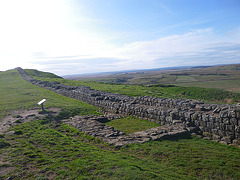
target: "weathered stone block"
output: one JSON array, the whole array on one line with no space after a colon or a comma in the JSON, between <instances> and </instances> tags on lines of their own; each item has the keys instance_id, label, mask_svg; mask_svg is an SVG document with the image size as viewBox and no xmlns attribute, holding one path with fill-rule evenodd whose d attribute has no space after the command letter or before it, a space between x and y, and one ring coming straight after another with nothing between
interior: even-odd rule
<instances>
[{"instance_id":1,"label":"weathered stone block","mask_svg":"<svg viewBox=\"0 0 240 180\"><path fill-rule=\"evenodd\" d=\"M222 119L224 124L230 124L230 119L228 118L224 118Z\"/></svg>"},{"instance_id":2,"label":"weathered stone block","mask_svg":"<svg viewBox=\"0 0 240 180\"><path fill-rule=\"evenodd\" d=\"M210 116L209 118L210 122L213 122L214 123L216 119L216 117L214 116Z\"/></svg>"},{"instance_id":3,"label":"weathered stone block","mask_svg":"<svg viewBox=\"0 0 240 180\"><path fill-rule=\"evenodd\" d=\"M235 128L235 126L233 125L226 125L226 131L228 131L233 132Z\"/></svg>"},{"instance_id":4,"label":"weathered stone block","mask_svg":"<svg viewBox=\"0 0 240 180\"><path fill-rule=\"evenodd\" d=\"M166 117L166 122L172 122L173 120L173 118L169 116Z\"/></svg>"},{"instance_id":5,"label":"weathered stone block","mask_svg":"<svg viewBox=\"0 0 240 180\"><path fill-rule=\"evenodd\" d=\"M218 134L219 130L218 132L218 129L211 129L212 134Z\"/></svg>"},{"instance_id":6,"label":"weathered stone block","mask_svg":"<svg viewBox=\"0 0 240 180\"><path fill-rule=\"evenodd\" d=\"M200 125L200 126L205 127L207 127L207 123L204 121L199 121Z\"/></svg>"},{"instance_id":7,"label":"weathered stone block","mask_svg":"<svg viewBox=\"0 0 240 180\"><path fill-rule=\"evenodd\" d=\"M226 144L230 144L232 141L230 137L226 136L224 137L223 138L222 136L221 141L224 141L228 143Z\"/></svg>"},{"instance_id":8,"label":"weathered stone block","mask_svg":"<svg viewBox=\"0 0 240 180\"><path fill-rule=\"evenodd\" d=\"M203 132L202 135L207 137L211 137L212 135L208 132Z\"/></svg>"},{"instance_id":9,"label":"weathered stone block","mask_svg":"<svg viewBox=\"0 0 240 180\"><path fill-rule=\"evenodd\" d=\"M207 122L207 127L212 129L213 127L214 129L213 123L211 122Z\"/></svg>"},{"instance_id":10,"label":"weathered stone block","mask_svg":"<svg viewBox=\"0 0 240 180\"><path fill-rule=\"evenodd\" d=\"M236 111L236 117L239 121L240 117L240 110L238 108Z\"/></svg>"},{"instance_id":11,"label":"weathered stone block","mask_svg":"<svg viewBox=\"0 0 240 180\"><path fill-rule=\"evenodd\" d=\"M228 111L221 111L219 115L221 118L228 117Z\"/></svg>"},{"instance_id":12,"label":"weathered stone block","mask_svg":"<svg viewBox=\"0 0 240 180\"><path fill-rule=\"evenodd\" d=\"M237 125L238 123L237 119L235 118L231 118L230 120L230 124L233 125Z\"/></svg>"},{"instance_id":13,"label":"weathered stone block","mask_svg":"<svg viewBox=\"0 0 240 180\"><path fill-rule=\"evenodd\" d=\"M218 135L213 135L212 138L214 140L220 140L222 138Z\"/></svg>"},{"instance_id":14,"label":"weathered stone block","mask_svg":"<svg viewBox=\"0 0 240 180\"><path fill-rule=\"evenodd\" d=\"M219 143L226 145L227 145L229 144L225 141L219 141Z\"/></svg>"},{"instance_id":15,"label":"weathered stone block","mask_svg":"<svg viewBox=\"0 0 240 180\"><path fill-rule=\"evenodd\" d=\"M240 143L240 139L235 139L231 142L235 145L238 145L239 147Z\"/></svg>"},{"instance_id":16,"label":"weathered stone block","mask_svg":"<svg viewBox=\"0 0 240 180\"><path fill-rule=\"evenodd\" d=\"M235 134L235 138L238 139L240 139L240 133L236 132Z\"/></svg>"},{"instance_id":17,"label":"weathered stone block","mask_svg":"<svg viewBox=\"0 0 240 180\"><path fill-rule=\"evenodd\" d=\"M240 126L236 126L238 127L235 127L235 132L240 133Z\"/></svg>"},{"instance_id":18,"label":"weathered stone block","mask_svg":"<svg viewBox=\"0 0 240 180\"><path fill-rule=\"evenodd\" d=\"M226 134L225 132L220 130L219 133L218 131L219 136L223 137L227 135Z\"/></svg>"},{"instance_id":19,"label":"weathered stone block","mask_svg":"<svg viewBox=\"0 0 240 180\"><path fill-rule=\"evenodd\" d=\"M225 131L226 129L226 125L224 123L220 123L220 129L221 131Z\"/></svg>"},{"instance_id":20,"label":"weathered stone block","mask_svg":"<svg viewBox=\"0 0 240 180\"><path fill-rule=\"evenodd\" d=\"M226 136L227 136L232 139L235 139L235 133L233 132L226 132Z\"/></svg>"}]
</instances>

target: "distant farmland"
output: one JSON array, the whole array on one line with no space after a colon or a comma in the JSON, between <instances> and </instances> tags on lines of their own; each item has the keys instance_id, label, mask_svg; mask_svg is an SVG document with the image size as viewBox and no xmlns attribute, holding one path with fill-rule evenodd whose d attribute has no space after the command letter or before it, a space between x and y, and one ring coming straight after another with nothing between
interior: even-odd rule
<instances>
[{"instance_id":1,"label":"distant farmland","mask_svg":"<svg viewBox=\"0 0 240 180\"><path fill-rule=\"evenodd\" d=\"M105 74L92 76L72 76L65 78L68 79L94 81L108 83L116 83L134 85L143 85L166 84L171 84L179 86L188 87L195 87L214 88L221 89L233 92L240 92L240 64L233 65L228 65L207 67L191 68L186 69L158 70L139 71L133 72Z\"/></svg>"}]
</instances>

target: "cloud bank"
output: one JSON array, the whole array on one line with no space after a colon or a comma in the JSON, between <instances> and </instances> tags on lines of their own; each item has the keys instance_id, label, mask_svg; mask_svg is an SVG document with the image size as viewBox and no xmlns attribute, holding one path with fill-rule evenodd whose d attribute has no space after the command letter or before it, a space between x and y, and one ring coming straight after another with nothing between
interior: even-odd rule
<instances>
[{"instance_id":1,"label":"cloud bank","mask_svg":"<svg viewBox=\"0 0 240 180\"><path fill-rule=\"evenodd\" d=\"M240 63L240 49L239 32L237 31L230 35L223 38L218 37L212 28L206 28L208 29L195 30L185 34L169 36L150 41L135 42L127 44L117 48L113 48L109 51L103 51L100 53L80 55L78 56L62 57L52 57L40 56L38 61L32 62L36 65L44 65L44 69L49 70L53 70L57 73L61 73L61 75L72 74L79 74L91 72L99 72L112 71L136 69L146 69L163 67L184 66L212 65L221 64Z\"/></svg>"}]
</instances>

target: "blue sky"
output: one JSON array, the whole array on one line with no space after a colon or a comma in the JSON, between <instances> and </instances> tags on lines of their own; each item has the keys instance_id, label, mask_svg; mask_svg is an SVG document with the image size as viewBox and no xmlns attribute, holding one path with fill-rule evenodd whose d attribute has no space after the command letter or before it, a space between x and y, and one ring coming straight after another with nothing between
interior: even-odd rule
<instances>
[{"instance_id":1,"label":"blue sky","mask_svg":"<svg viewBox=\"0 0 240 180\"><path fill-rule=\"evenodd\" d=\"M17 67L30 68L53 72L59 75L77 74L136 69L144 69L179 66L187 66L210 65L240 63L240 0L235 0L20 0L0 0L0 55L1 71Z\"/></svg>"}]
</instances>

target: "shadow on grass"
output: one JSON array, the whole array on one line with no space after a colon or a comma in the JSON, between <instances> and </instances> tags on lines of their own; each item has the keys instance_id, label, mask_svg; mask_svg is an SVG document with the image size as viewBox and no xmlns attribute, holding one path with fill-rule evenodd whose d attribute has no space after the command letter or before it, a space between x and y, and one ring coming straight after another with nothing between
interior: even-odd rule
<instances>
[{"instance_id":1,"label":"shadow on grass","mask_svg":"<svg viewBox=\"0 0 240 180\"><path fill-rule=\"evenodd\" d=\"M159 141L160 142L165 140L172 141L178 141L184 139L192 139L193 138L189 132L185 132L185 133L174 135L169 135L156 140L154 141Z\"/></svg>"},{"instance_id":2,"label":"shadow on grass","mask_svg":"<svg viewBox=\"0 0 240 180\"><path fill-rule=\"evenodd\" d=\"M47 115L52 114L56 114L56 112L50 111L43 109L45 110L41 110L37 113L40 114L49 114Z\"/></svg>"}]
</instances>

